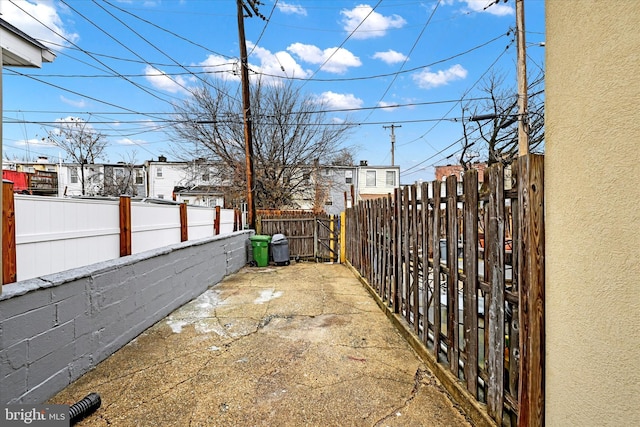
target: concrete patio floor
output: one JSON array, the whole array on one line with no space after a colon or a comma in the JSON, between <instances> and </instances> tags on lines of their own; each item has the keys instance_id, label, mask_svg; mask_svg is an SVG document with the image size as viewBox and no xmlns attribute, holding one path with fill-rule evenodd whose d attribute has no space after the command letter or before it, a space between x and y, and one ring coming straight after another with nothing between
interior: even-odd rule
<instances>
[{"instance_id":1,"label":"concrete patio floor","mask_svg":"<svg viewBox=\"0 0 640 427\"><path fill-rule=\"evenodd\" d=\"M48 403L73 404L91 392L100 393L102 405L97 411L76 425L83 426L464 426L471 426L467 418L413 351L349 269L340 265L305 263L294 263L284 267L244 268L156 324L51 399Z\"/></svg>"}]
</instances>

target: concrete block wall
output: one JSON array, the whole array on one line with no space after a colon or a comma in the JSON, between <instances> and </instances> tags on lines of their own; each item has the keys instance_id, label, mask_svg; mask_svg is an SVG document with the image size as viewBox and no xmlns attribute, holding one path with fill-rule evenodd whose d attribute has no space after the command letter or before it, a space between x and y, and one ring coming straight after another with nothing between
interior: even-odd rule
<instances>
[{"instance_id":1,"label":"concrete block wall","mask_svg":"<svg viewBox=\"0 0 640 427\"><path fill-rule=\"evenodd\" d=\"M227 275L237 271L247 263L247 243L252 231L243 231L231 234L182 243L138 254L4 286L0 299L0 404L25 403L42 403L177 308L196 297Z\"/></svg>"}]
</instances>

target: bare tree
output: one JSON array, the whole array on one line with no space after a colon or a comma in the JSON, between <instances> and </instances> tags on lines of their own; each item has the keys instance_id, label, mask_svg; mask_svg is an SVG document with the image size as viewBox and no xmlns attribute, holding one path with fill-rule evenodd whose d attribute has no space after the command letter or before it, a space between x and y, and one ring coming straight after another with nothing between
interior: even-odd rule
<instances>
[{"instance_id":1,"label":"bare tree","mask_svg":"<svg viewBox=\"0 0 640 427\"><path fill-rule=\"evenodd\" d=\"M280 85L266 83L256 79L251 88L252 121L256 208L295 208L295 198L309 186L308 171L317 159L321 162L329 161L339 151L340 145L346 138L351 127L348 122L330 123L325 105L313 96L304 94L291 82ZM231 196L240 201L244 199L245 165L244 133L241 100L228 94L234 92L230 85L217 80L214 85L203 85L194 92L191 98L175 108L177 122L172 131L181 144L176 149L177 155L185 160L201 157L213 162L221 162L220 179L228 188L227 197Z\"/></svg>"},{"instance_id":2,"label":"bare tree","mask_svg":"<svg viewBox=\"0 0 640 427\"><path fill-rule=\"evenodd\" d=\"M107 196L118 196L122 195L137 196L138 192L136 184L137 168L136 151L132 151L116 165L105 165L104 171L102 195Z\"/></svg>"},{"instance_id":3,"label":"bare tree","mask_svg":"<svg viewBox=\"0 0 640 427\"><path fill-rule=\"evenodd\" d=\"M500 162L509 163L518 156L518 95L516 91L505 87L504 78L492 74L485 80L481 91L484 96L482 100L471 102L464 106L462 112L463 137L460 163L466 169L478 156L486 158L488 164ZM544 74L535 78L528 88L528 113L526 118L529 124L529 151L534 152L544 150Z\"/></svg>"},{"instance_id":4,"label":"bare tree","mask_svg":"<svg viewBox=\"0 0 640 427\"><path fill-rule=\"evenodd\" d=\"M97 159L101 158L107 145L107 142L104 135L98 132L83 119L75 117L66 117L68 118L58 120L58 124L56 128L48 132L47 138L51 143L64 151L68 160L80 165L80 180L82 191L82 195L86 195L85 165L90 164L94 164Z\"/></svg>"}]
</instances>

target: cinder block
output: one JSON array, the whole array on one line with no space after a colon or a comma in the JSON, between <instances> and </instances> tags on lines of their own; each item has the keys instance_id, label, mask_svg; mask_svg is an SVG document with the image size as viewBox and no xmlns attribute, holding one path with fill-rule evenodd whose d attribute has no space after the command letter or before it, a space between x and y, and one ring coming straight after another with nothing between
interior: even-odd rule
<instances>
[{"instance_id":1,"label":"cinder block","mask_svg":"<svg viewBox=\"0 0 640 427\"><path fill-rule=\"evenodd\" d=\"M39 383L37 386L29 387L29 390L20 397L20 403L26 404L37 403L43 403L52 397L60 390L69 385L71 381L68 367L64 367ZM76 399L79 400L85 396L81 396Z\"/></svg>"},{"instance_id":2,"label":"cinder block","mask_svg":"<svg viewBox=\"0 0 640 427\"><path fill-rule=\"evenodd\" d=\"M51 301L50 291L45 289L38 289L0 301L0 322L22 314L48 305ZM20 286L16 284L11 284L4 287L3 293L9 288L13 286Z\"/></svg>"},{"instance_id":3,"label":"cinder block","mask_svg":"<svg viewBox=\"0 0 640 427\"><path fill-rule=\"evenodd\" d=\"M51 295L51 302L55 303L61 301L74 297L81 294L86 294L90 281L89 277L84 276L74 281L68 282L63 283L49 288Z\"/></svg>"},{"instance_id":4,"label":"cinder block","mask_svg":"<svg viewBox=\"0 0 640 427\"><path fill-rule=\"evenodd\" d=\"M1 372L0 379L0 403L5 404L9 404L18 403L19 396L26 392L27 388L27 367L22 367L22 368L8 372Z\"/></svg>"},{"instance_id":5,"label":"cinder block","mask_svg":"<svg viewBox=\"0 0 640 427\"><path fill-rule=\"evenodd\" d=\"M28 352L29 364L51 353L57 349L73 343L75 337L74 330L74 323L72 320L51 329L28 340Z\"/></svg>"},{"instance_id":6,"label":"cinder block","mask_svg":"<svg viewBox=\"0 0 640 427\"><path fill-rule=\"evenodd\" d=\"M74 358L74 350L75 346L72 342L63 347L60 347L43 357L35 361L29 363L27 367L28 371L27 381L27 385L30 390L37 388L51 377L60 371L66 369L68 374L68 367Z\"/></svg>"},{"instance_id":7,"label":"cinder block","mask_svg":"<svg viewBox=\"0 0 640 427\"><path fill-rule=\"evenodd\" d=\"M28 345L26 340L25 340L6 348L0 348L0 373L7 374L12 371L17 370L27 365L28 357Z\"/></svg>"},{"instance_id":8,"label":"cinder block","mask_svg":"<svg viewBox=\"0 0 640 427\"><path fill-rule=\"evenodd\" d=\"M3 332L2 343L3 347L13 346L16 343L44 332L54 327L56 319L55 317L56 309L53 303L49 305L17 315L3 321L1 325Z\"/></svg>"},{"instance_id":9,"label":"cinder block","mask_svg":"<svg viewBox=\"0 0 640 427\"><path fill-rule=\"evenodd\" d=\"M67 321L82 317L88 314L90 310L90 301L88 295L85 293L81 293L59 301L55 303L56 311L56 320L57 324L62 324L67 322Z\"/></svg>"}]
</instances>

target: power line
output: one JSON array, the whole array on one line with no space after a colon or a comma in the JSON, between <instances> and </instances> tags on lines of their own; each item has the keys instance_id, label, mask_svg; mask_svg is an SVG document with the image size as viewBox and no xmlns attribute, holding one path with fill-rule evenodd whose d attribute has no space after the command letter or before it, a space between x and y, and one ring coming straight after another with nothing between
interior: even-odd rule
<instances>
[{"instance_id":1,"label":"power line","mask_svg":"<svg viewBox=\"0 0 640 427\"><path fill-rule=\"evenodd\" d=\"M438 0L437 4L432 10L430 15L422 29L408 53L405 57L399 69L402 70L406 64L406 63L413 52L419 41L424 33L440 4L441 0ZM384 98L395 82L397 80L398 74L394 74L393 78L383 93L379 100L377 104L383 101ZM373 112L372 110L367 117L368 118Z\"/></svg>"},{"instance_id":2,"label":"power line","mask_svg":"<svg viewBox=\"0 0 640 427\"><path fill-rule=\"evenodd\" d=\"M382 1L383 0L379 0L376 4L362 20L349 34L341 44L336 48L334 50L324 62L314 71L310 77L310 79L314 77L322 68L325 65L330 61L333 57L355 33L364 23L368 17L372 14ZM303 86L310 80L306 79L302 86Z\"/></svg>"},{"instance_id":3,"label":"power line","mask_svg":"<svg viewBox=\"0 0 640 427\"><path fill-rule=\"evenodd\" d=\"M14 2L14 0L9 0L11 3L27 15L42 25L50 31L67 42L81 50L97 62L111 71L116 74L121 76L121 74L106 64L82 49L76 44L63 35L57 32ZM152 96L164 102L171 103L168 101L158 96L132 80L123 77L123 79Z\"/></svg>"}]
</instances>

